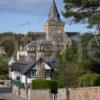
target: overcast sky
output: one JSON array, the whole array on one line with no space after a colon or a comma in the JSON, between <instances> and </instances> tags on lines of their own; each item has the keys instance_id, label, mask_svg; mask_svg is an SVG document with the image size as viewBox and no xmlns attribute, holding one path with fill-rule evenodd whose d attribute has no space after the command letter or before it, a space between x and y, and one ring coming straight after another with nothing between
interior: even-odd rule
<instances>
[{"instance_id":1,"label":"overcast sky","mask_svg":"<svg viewBox=\"0 0 100 100\"><path fill-rule=\"evenodd\" d=\"M0 0L0 32L6 32L10 31L15 32L26 33L28 31L32 31L37 32L44 31L43 26L46 21L48 17L48 13L50 9L51 1L53 0ZM74 25L70 25L68 24L68 20L66 20L61 16L62 19L65 23L66 21L65 31L70 31L81 32L92 31L86 29L86 25L85 24L83 25L78 24ZM65 10L64 9L63 0L55 0L57 5L57 7L61 15L61 11Z\"/></svg>"}]
</instances>

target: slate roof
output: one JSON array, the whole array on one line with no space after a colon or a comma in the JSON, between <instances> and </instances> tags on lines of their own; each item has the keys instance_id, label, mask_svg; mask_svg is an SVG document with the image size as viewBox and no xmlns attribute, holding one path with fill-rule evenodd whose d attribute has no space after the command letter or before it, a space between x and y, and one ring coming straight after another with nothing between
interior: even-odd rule
<instances>
[{"instance_id":1,"label":"slate roof","mask_svg":"<svg viewBox=\"0 0 100 100\"><path fill-rule=\"evenodd\" d=\"M15 62L17 63L12 64L11 71L16 71L24 75L35 63L33 62L25 63L21 63Z\"/></svg>"},{"instance_id":2,"label":"slate roof","mask_svg":"<svg viewBox=\"0 0 100 100\"><path fill-rule=\"evenodd\" d=\"M36 46L41 44L44 45L51 45L51 42L45 39L40 39L42 40L33 41L29 42L26 46L25 44L25 47L31 47Z\"/></svg>"},{"instance_id":3,"label":"slate roof","mask_svg":"<svg viewBox=\"0 0 100 100\"><path fill-rule=\"evenodd\" d=\"M19 72L23 75L27 73L32 67L35 67L36 63L41 60L41 61L47 63L52 69L54 67L56 62L55 61L55 56L53 55L47 59L45 58L41 58L37 61L34 60L33 62L25 62L17 61L17 62L12 64L11 69L11 71L15 71Z\"/></svg>"},{"instance_id":4,"label":"slate roof","mask_svg":"<svg viewBox=\"0 0 100 100\"><path fill-rule=\"evenodd\" d=\"M81 34L77 32L66 32L66 33L69 37L78 36Z\"/></svg>"}]
</instances>

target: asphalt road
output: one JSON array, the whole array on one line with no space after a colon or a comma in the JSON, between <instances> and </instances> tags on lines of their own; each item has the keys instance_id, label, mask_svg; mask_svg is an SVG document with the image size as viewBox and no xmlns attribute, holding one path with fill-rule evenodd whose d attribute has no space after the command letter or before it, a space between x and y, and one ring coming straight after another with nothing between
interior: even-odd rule
<instances>
[{"instance_id":1,"label":"asphalt road","mask_svg":"<svg viewBox=\"0 0 100 100\"><path fill-rule=\"evenodd\" d=\"M17 96L11 93L0 93L0 100L26 100L24 98Z\"/></svg>"}]
</instances>

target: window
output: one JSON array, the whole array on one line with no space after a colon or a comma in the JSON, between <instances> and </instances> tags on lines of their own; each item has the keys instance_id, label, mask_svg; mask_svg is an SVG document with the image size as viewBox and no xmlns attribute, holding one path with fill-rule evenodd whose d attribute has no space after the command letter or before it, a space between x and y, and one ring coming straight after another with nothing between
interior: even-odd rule
<instances>
[{"instance_id":1,"label":"window","mask_svg":"<svg viewBox=\"0 0 100 100\"><path fill-rule=\"evenodd\" d=\"M36 71L34 70L35 71L31 71L31 75L32 77L36 77Z\"/></svg>"},{"instance_id":2,"label":"window","mask_svg":"<svg viewBox=\"0 0 100 100\"><path fill-rule=\"evenodd\" d=\"M46 70L45 72L45 76L46 78L50 78L51 76L51 71L50 70Z\"/></svg>"},{"instance_id":3,"label":"window","mask_svg":"<svg viewBox=\"0 0 100 100\"><path fill-rule=\"evenodd\" d=\"M28 77L31 78L35 78L36 76L36 70L31 70L30 72L29 70Z\"/></svg>"},{"instance_id":4,"label":"window","mask_svg":"<svg viewBox=\"0 0 100 100\"><path fill-rule=\"evenodd\" d=\"M19 82L20 78L21 77L16 77L16 81L17 79Z\"/></svg>"}]
</instances>

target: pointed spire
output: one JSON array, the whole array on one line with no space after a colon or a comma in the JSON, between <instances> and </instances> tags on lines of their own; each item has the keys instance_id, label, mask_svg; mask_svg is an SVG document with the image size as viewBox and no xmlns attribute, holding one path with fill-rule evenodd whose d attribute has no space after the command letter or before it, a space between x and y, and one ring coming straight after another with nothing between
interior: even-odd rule
<instances>
[{"instance_id":1,"label":"pointed spire","mask_svg":"<svg viewBox=\"0 0 100 100\"><path fill-rule=\"evenodd\" d=\"M54 20L60 21L60 14L58 12L57 7L55 1L56 0L52 0L51 9L50 7L49 17L48 15L49 18L48 19L49 21Z\"/></svg>"}]
</instances>

